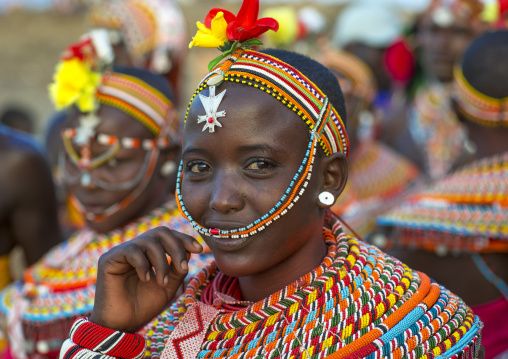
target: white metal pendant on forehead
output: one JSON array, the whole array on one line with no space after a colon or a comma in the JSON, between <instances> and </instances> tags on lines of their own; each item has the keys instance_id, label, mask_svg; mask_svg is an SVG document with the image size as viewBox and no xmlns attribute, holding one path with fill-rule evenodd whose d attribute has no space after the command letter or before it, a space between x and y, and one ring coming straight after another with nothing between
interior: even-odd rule
<instances>
[{"instance_id":1,"label":"white metal pendant on forehead","mask_svg":"<svg viewBox=\"0 0 508 359\"><path fill-rule=\"evenodd\" d=\"M90 143L90 139L95 135L95 128L100 124L100 120L95 114L91 113L86 115L81 116L79 120L80 124L78 128L76 128L76 134L74 138L74 142L81 146Z\"/></svg>"},{"instance_id":2,"label":"white metal pendant on forehead","mask_svg":"<svg viewBox=\"0 0 508 359\"><path fill-rule=\"evenodd\" d=\"M205 122L203 129L204 132L208 127L209 133L213 133L215 130L215 126L222 127L221 123L217 119L226 116L226 111L217 111L220 104L227 90L225 90L217 95L215 94L216 90L216 86L209 86L209 96L207 97L200 94L199 93L199 97L205 110L206 114L198 116L198 124L204 122Z\"/></svg>"}]
</instances>

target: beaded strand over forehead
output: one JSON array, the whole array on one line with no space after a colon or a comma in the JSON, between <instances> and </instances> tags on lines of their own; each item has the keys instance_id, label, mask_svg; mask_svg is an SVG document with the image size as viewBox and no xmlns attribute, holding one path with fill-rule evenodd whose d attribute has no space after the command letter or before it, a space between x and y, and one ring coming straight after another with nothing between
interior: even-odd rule
<instances>
[{"instance_id":1,"label":"beaded strand over forehead","mask_svg":"<svg viewBox=\"0 0 508 359\"><path fill-rule=\"evenodd\" d=\"M339 152L347 156L349 152L349 141L344 123L336 110L327 99L326 95L311 81L296 69L274 57L256 51L239 49L218 68L213 71L201 82L191 99L186 114L186 121L188 116L191 104L198 94L213 83L220 83L224 81L234 82L254 87L271 95L295 113L305 121L311 132L315 129L323 108L327 108L323 117L324 127L318 140L324 152L328 155Z\"/></svg>"}]
</instances>

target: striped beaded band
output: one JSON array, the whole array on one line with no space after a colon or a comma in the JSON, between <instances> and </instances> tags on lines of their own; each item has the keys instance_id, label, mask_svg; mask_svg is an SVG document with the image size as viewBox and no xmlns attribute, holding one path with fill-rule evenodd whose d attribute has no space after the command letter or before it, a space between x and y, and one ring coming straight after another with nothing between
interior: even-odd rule
<instances>
[{"instance_id":1,"label":"striped beaded band","mask_svg":"<svg viewBox=\"0 0 508 359\"><path fill-rule=\"evenodd\" d=\"M115 107L128 114L140 122L154 134L159 135L163 129L167 130L170 137L174 139L177 138L177 129L178 121L172 102L165 96L157 90L136 77L118 73L104 72L102 82L96 93L96 98L100 103Z\"/></svg>"},{"instance_id":2,"label":"striped beaded band","mask_svg":"<svg viewBox=\"0 0 508 359\"><path fill-rule=\"evenodd\" d=\"M377 86L376 81L372 72L368 66L359 58L347 52L338 50L328 50L321 61L327 67L338 72L348 80L350 81L353 87L353 94L370 103L373 99L375 95Z\"/></svg>"},{"instance_id":3,"label":"striped beaded band","mask_svg":"<svg viewBox=\"0 0 508 359\"><path fill-rule=\"evenodd\" d=\"M468 119L482 125L497 127L502 126L508 126L508 97L502 98L494 98L486 95L478 91L468 82L463 73L461 68L457 66L454 71L455 87L455 98L458 102L460 112Z\"/></svg>"},{"instance_id":4,"label":"striped beaded band","mask_svg":"<svg viewBox=\"0 0 508 359\"><path fill-rule=\"evenodd\" d=\"M114 357L126 359L138 359L143 358L146 344L144 337L137 334L124 333L100 326L91 322L86 317L81 317L76 320L71 329L69 337L63 345L60 354L60 358L65 359L93 357L94 358L110 358Z\"/></svg>"},{"instance_id":5,"label":"striped beaded band","mask_svg":"<svg viewBox=\"0 0 508 359\"><path fill-rule=\"evenodd\" d=\"M340 152L347 156L349 151L349 141L345 126L339 114L328 101L326 96L315 84L293 67L271 56L251 50L240 49L221 65L205 77L191 98L186 114L187 119L191 104L196 96L207 87L215 83L219 84L223 80L248 85L270 94L302 118L312 131L324 121L323 129L318 139L326 155ZM324 119L321 114L326 107ZM219 80L213 81L218 76Z\"/></svg>"}]
</instances>

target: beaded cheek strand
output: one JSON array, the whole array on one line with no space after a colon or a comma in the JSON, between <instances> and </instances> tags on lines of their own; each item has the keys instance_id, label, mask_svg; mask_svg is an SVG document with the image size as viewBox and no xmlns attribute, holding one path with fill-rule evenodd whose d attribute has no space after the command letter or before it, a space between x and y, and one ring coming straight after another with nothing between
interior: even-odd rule
<instances>
[{"instance_id":1,"label":"beaded cheek strand","mask_svg":"<svg viewBox=\"0 0 508 359\"><path fill-rule=\"evenodd\" d=\"M318 139L324 127L325 121L323 121L324 115L328 112L331 105L326 97L322 108L319 121L314 129L310 133L310 138L306 152L301 165L283 195L270 211L250 224L241 228L230 230L222 230L214 228L206 228L197 223L188 212L183 201L181 191L181 187L183 172L183 161L181 161L178 172L178 179L176 189L178 207L182 213L199 233L206 235L211 235L218 238L245 238L255 234L263 230L276 220L287 213L293 207L303 194L308 185L311 177Z\"/></svg>"}]
</instances>

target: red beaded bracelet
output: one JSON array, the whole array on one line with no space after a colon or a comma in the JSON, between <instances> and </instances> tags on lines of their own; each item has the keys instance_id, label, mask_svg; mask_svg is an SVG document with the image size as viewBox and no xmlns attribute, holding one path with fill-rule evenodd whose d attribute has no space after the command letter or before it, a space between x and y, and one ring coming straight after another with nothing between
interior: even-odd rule
<instances>
[{"instance_id":1,"label":"red beaded bracelet","mask_svg":"<svg viewBox=\"0 0 508 359\"><path fill-rule=\"evenodd\" d=\"M70 340L78 346L95 352L124 359L137 359L143 357L145 350L146 343L145 339L142 335L121 332L110 329L91 322L85 317L80 317L74 323L70 332Z\"/></svg>"}]
</instances>

